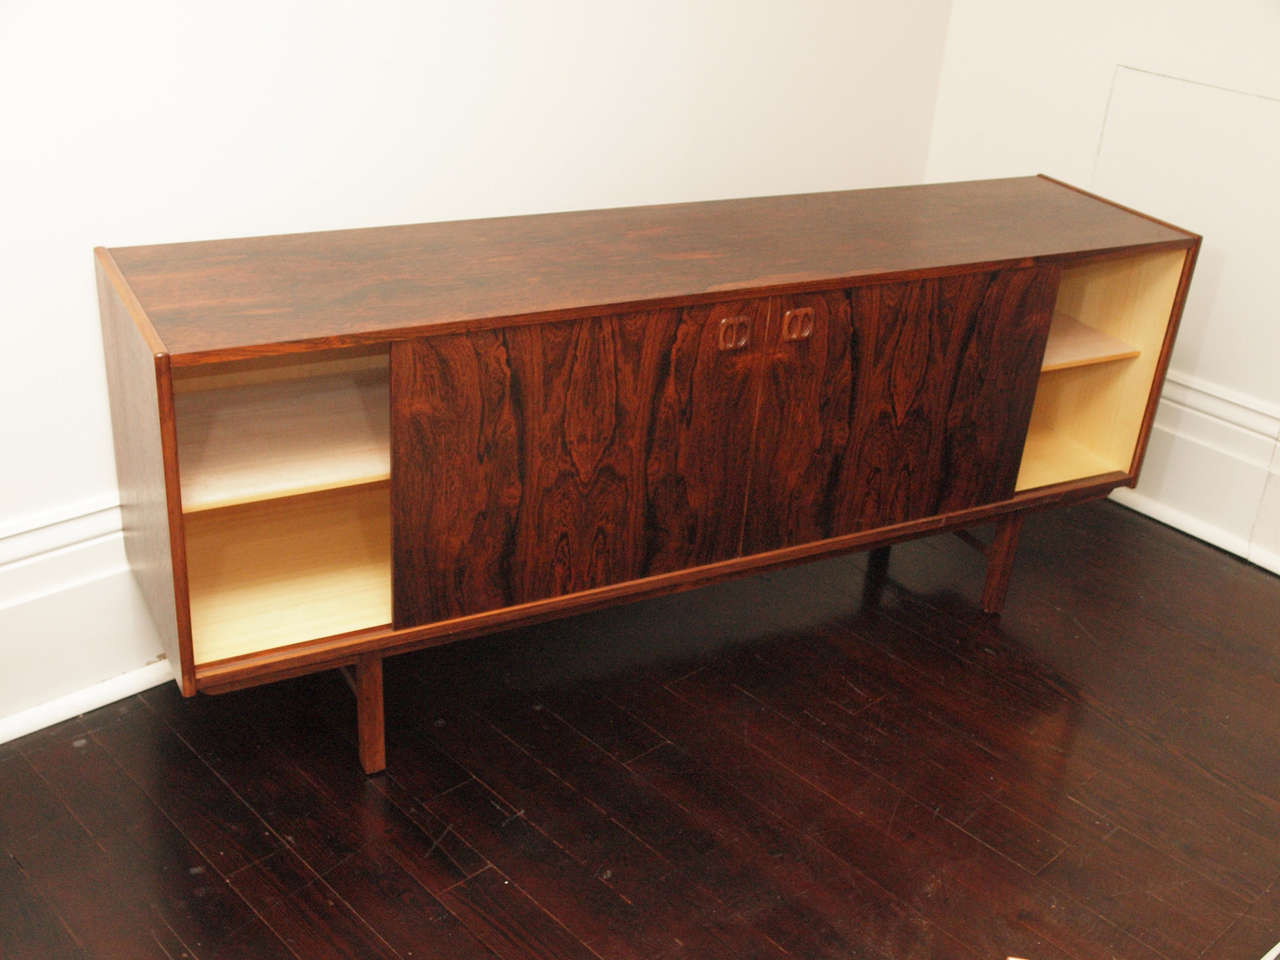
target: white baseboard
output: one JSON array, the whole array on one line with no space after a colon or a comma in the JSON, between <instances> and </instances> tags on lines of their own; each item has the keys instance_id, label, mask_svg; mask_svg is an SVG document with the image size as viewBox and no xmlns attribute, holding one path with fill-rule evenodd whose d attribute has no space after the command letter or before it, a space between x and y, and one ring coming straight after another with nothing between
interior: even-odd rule
<instances>
[{"instance_id":1,"label":"white baseboard","mask_svg":"<svg viewBox=\"0 0 1280 960\"><path fill-rule=\"evenodd\" d=\"M1118 502L1280 574L1280 407L1188 375L1171 371L1157 412L1139 486L1135 490L1117 489L1112 495Z\"/></svg>"},{"instance_id":2,"label":"white baseboard","mask_svg":"<svg viewBox=\"0 0 1280 960\"><path fill-rule=\"evenodd\" d=\"M168 662L161 659L161 644L126 562L117 504L98 501L83 504L58 516L29 517L0 524L0 700L0 742L106 704L171 677Z\"/></svg>"},{"instance_id":3,"label":"white baseboard","mask_svg":"<svg viewBox=\"0 0 1280 960\"><path fill-rule=\"evenodd\" d=\"M1111 493L1111 498L1125 506L1228 552L1244 557L1249 554L1249 542L1227 530L1134 489L1118 488Z\"/></svg>"},{"instance_id":4,"label":"white baseboard","mask_svg":"<svg viewBox=\"0 0 1280 960\"><path fill-rule=\"evenodd\" d=\"M106 705L172 680L172 672L166 660L159 660L117 676L74 691L7 717L0 718L0 744L9 741Z\"/></svg>"}]
</instances>

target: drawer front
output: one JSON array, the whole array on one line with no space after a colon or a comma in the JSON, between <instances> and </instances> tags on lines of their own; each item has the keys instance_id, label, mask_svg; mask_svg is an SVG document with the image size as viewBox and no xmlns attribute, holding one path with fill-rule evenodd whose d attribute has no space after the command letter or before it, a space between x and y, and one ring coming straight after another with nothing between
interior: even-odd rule
<instances>
[{"instance_id":1,"label":"drawer front","mask_svg":"<svg viewBox=\"0 0 1280 960\"><path fill-rule=\"evenodd\" d=\"M392 356L392 485L395 625L429 623L569 594L733 557L739 550L767 302L752 301L443 335L394 345Z\"/></svg>"},{"instance_id":2,"label":"drawer front","mask_svg":"<svg viewBox=\"0 0 1280 960\"><path fill-rule=\"evenodd\" d=\"M745 537L746 552L752 553L895 524L1003 500L1012 495L1034 396L1058 279L1057 268L1029 268L853 288L847 303L831 294L784 298L770 336ZM812 334L803 336L808 325L793 318L812 316Z\"/></svg>"}]
</instances>

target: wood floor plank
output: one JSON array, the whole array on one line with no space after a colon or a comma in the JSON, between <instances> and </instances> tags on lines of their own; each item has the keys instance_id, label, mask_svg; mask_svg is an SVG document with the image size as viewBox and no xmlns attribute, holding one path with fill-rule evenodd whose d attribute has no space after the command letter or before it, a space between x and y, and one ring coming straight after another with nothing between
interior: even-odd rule
<instances>
[{"instance_id":1,"label":"wood floor plank","mask_svg":"<svg viewBox=\"0 0 1280 960\"><path fill-rule=\"evenodd\" d=\"M715 896L601 811L486 721L444 696L433 696L434 712L423 726L441 747L464 764L511 809L520 809L521 815L587 871L589 876L609 886L641 911L662 941L651 944L656 956L691 956L776 957L777 951L724 911ZM532 890L508 864L507 873ZM454 796L424 801L428 807Z\"/></svg>"},{"instance_id":2,"label":"wood floor plank","mask_svg":"<svg viewBox=\"0 0 1280 960\"><path fill-rule=\"evenodd\" d=\"M748 957L739 942L732 951L702 923L673 911L672 906L699 902L697 896L678 899L655 895L638 876L642 862L651 866L636 839L600 817L570 788L556 779L490 726L443 695L431 697L435 711L426 719L394 694L392 720L408 735L398 739L403 761L395 776L376 780L375 787L429 835L443 840L433 853L456 847L464 835L498 861L500 868L562 920L569 909L577 910L574 923L565 922L585 941L594 946L598 935L609 939L608 955L626 955L627 939L639 937L646 957L673 957L682 950L699 957ZM333 744L341 737L314 738L314 731L327 725L326 717L301 705L292 719L268 710L259 718L290 754L304 760L322 794L367 820L374 809L359 787L368 783ZM542 841L537 830L522 829L527 821L524 816L511 820L503 813L496 824L489 821L503 803L496 795L476 809L457 805L467 788L439 791L439 772L456 760L471 765L488 783L498 782L519 792L522 815L529 801L539 810L539 796L566 797L554 823L574 838L592 838L595 857L591 870L564 861L562 848ZM653 876L663 878L662 893L681 894L683 879L673 877L668 864L660 862ZM421 877L421 863L403 861L405 838L400 836L392 855ZM466 842L470 872L488 862ZM626 891L624 898L602 894L597 882ZM542 850L540 855L518 854L530 843ZM517 831L522 842L505 841L500 834ZM379 811L388 831L399 821ZM418 796L399 783L400 778L422 792ZM576 909L585 892L590 910ZM365 850L379 849L384 841L373 840ZM563 882L547 884L549 870ZM578 887L562 879L577 876ZM436 892L433 878L425 886Z\"/></svg>"},{"instance_id":3,"label":"wood floor plank","mask_svg":"<svg viewBox=\"0 0 1280 960\"><path fill-rule=\"evenodd\" d=\"M605 960L585 946L497 870L489 867L468 880L449 889L444 895L445 902L472 932L504 960Z\"/></svg>"},{"instance_id":4,"label":"wood floor plank","mask_svg":"<svg viewBox=\"0 0 1280 960\"><path fill-rule=\"evenodd\" d=\"M452 960L491 960L496 955L485 946L403 866L394 852L372 842L330 871L323 879L365 922L403 958L419 956L448 958Z\"/></svg>"},{"instance_id":5,"label":"wood floor plank","mask_svg":"<svg viewBox=\"0 0 1280 960\"><path fill-rule=\"evenodd\" d=\"M555 919L600 956L623 959L664 955L672 945L667 940L669 933L650 926L643 912L577 863L525 819L520 811L507 805L477 780L434 798L429 809L472 842L507 877L511 879Z\"/></svg>"},{"instance_id":6,"label":"wood floor plank","mask_svg":"<svg viewBox=\"0 0 1280 960\"><path fill-rule=\"evenodd\" d=\"M56 910L11 856L0 853L0 956L10 960L67 960L83 957L82 952Z\"/></svg>"},{"instance_id":7,"label":"wood floor plank","mask_svg":"<svg viewBox=\"0 0 1280 960\"><path fill-rule=\"evenodd\" d=\"M231 876L230 884L299 960L315 957L336 957L345 960L400 960L398 954L323 880L289 849L283 849Z\"/></svg>"},{"instance_id":8,"label":"wood floor plank","mask_svg":"<svg viewBox=\"0 0 1280 960\"><path fill-rule=\"evenodd\" d=\"M786 824L722 782L711 767L698 763L669 743L633 761L630 766L677 803L738 848L755 863L766 883L800 896L828 922L852 941L864 945L865 955L905 960L974 957L978 956L937 929L922 916L897 909L874 884L814 842L789 830Z\"/></svg>"},{"instance_id":9,"label":"wood floor plank","mask_svg":"<svg viewBox=\"0 0 1280 960\"><path fill-rule=\"evenodd\" d=\"M1242 957L1251 960L1265 956L1280 945L1280 877L1269 888L1250 909L1226 930L1221 937L1205 950L1203 956L1208 960L1229 960L1236 957Z\"/></svg>"},{"instance_id":10,"label":"wood floor plank","mask_svg":"<svg viewBox=\"0 0 1280 960\"><path fill-rule=\"evenodd\" d=\"M934 683L923 677L907 679L901 662L882 655L877 662L880 646L863 643L857 646L860 674L876 662L903 683L894 696L913 689L915 712L925 706L935 721L944 716L936 730L968 728L983 739L987 750L1012 773L1021 772L1002 793L1000 799L1018 809L1024 817L1046 825L1069 839L1066 852L1050 864L1043 877L1052 885L1080 899L1124 929L1137 930L1139 939L1172 957L1202 948L1242 908L1243 900L1149 845L1130 837L1107 819L1080 805L1071 797L1098 773L1092 764L1078 775L1063 768L1055 785L1049 769L1034 761L1041 749L1052 759L1066 752L1049 741L1041 748L1036 741L1001 738L990 719L999 715L1000 703L1016 702L1016 696L986 701L972 678L950 674ZM1063 730L1051 722L1053 714L1026 712L1009 723L1009 730ZM1148 883L1176 898L1178 890L1186 892L1183 908L1148 898L1143 885ZM1167 930L1152 922L1156 916L1164 916ZM1118 855L1112 846L1126 840L1123 854ZM883 643L892 633L881 629L877 635ZM835 668L839 658L828 657L826 667ZM1122 892L1124 896L1107 896L1107 890ZM977 713L964 712L965 707L976 707ZM886 697L875 709L892 702Z\"/></svg>"},{"instance_id":11,"label":"wood floor plank","mask_svg":"<svg viewBox=\"0 0 1280 960\"><path fill-rule=\"evenodd\" d=\"M585 811L581 794L538 762L481 717L457 705L432 698L433 709L421 735L431 740L432 748L442 750L512 806L521 810L528 819L547 832L569 855L598 875L625 862L635 839L622 836L618 827ZM404 762L394 767L393 779L402 783L427 805L433 794L414 789L420 779L415 758L406 757ZM410 731L418 728L413 718L400 715L393 722L404 723Z\"/></svg>"},{"instance_id":12,"label":"wood floor plank","mask_svg":"<svg viewBox=\"0 0 1280 960\"><path fill-rule=\"evenodd\" d=\"M962 631L943 631L918 604L904 604L891 610L887 618L911 627L888 636L882 617L874 630L859 628L856 635L865 642L894 645L890 648L941 681L962 672L979 672L1008 691L1011 701L1023 697L1070 702L1063 715L1075 715L1057 726L1071 739L1067 753L1073 763L1085 763L1099 774L1073 780L1067 793L1088 808L1131 831L1203 875L1252 900L1268 883L1280 858L1280 804L1244 793L1165 747L1148 732L1096 698L1065 693L1072 685L1064 678L1046 683L1043 666L1034 677L1021 652L1004 658L984 651L1008 647ZM1168 671L1154 664L1136 676L1161 677Z\"/></svg>"},{"instance_id":13,"label":"wood floor plank","mask_svg":"<svg viewBox=\"0 0 1280 960\"><path fill-rule=\"evenodd\" d=\"M115 904L127 901L140 913L149 929L157 931L156 920L167 926L198 956L221 956L230 937L255 932L254 948L265 958L286 956L286 952L215 868L91 738L85 737L69 742L54 743L30 754L28 760L106 855L106 862L95 866L104 884L95 894ZM57 889L67 890L67 876L63 876Z\"/></svg>"},{"instance_id":14,"label":"wood floor plank","mask_svg":"<svg viewBox=\"0 0 1280 960\"><path fill-rule=\"evenodd\" d=\"M808 695L808 683L769 683L770 664L745 658L725 671L723 676L868 769L885 778L909 796L1033 874L1060 855L1066 842L1032 819L1024 816L999 799L1010 791L1005 773L987 752L977 747L972 738L955 736L901 699L900 694L886 695L861 710L852 713L828 701Z\"/></svg>"},{"instance_id":15,"label":"wood floor plank","mask_svg":"<svg viewBox=\"0 0 1280 960\"><path fill-rule=\"evenodd\" d=\"M355 755L355 703L342 682L331 675L326 678L308 678L292 685L285 695L262 706L255 716L257 731L279 755L288 756L307 779L312 794L326 804L338 818L352 825L366 852L386 852L416 879L432 895L478 872L488 863L469 844L421 805L398 805L386 789L386 777L370 778L351 760ZM451 787L470 778L440 753L420 747L411 752L415 769L432 768L432 780L447 768ZM347 707L334 717L333 700Z\"/></svg>"},{"instance_id":16,"label":"wood floor plank","mask_svg":"<svg viewBox=\"0 0 1280 960\"><path fill-rule=\"evenodd\" d=\"M1198 958L1247 908L1247 904L1221 886L1187 873L1180 865L1120 828L1102 841L1069 848L1042 873L1043 879L1054 887L1067 892L1102 915L1110 917L1144 943L1170 958Z\"/></svg>"},{"instance_id":17,"label":"wood floor plank","mask_svg":"<svg viewBox=\"0 0 1280 960\"><path fill-rule=\"evenodd\" d=\"M138 710L120 722L90 733L89 737L106 752L191 843L224 877L279 849L283 841L215 773L150 710Z\"/></svg>"},{"instance_id":18,"label":"wood floor plank","mask_svg":"<svg viewBox=\"0 0 1280 960\"><path fill-rule=\"evenodd\" d=\"M776 779L771 793L769 781L757 779L742 787L756 797L768 797L776 812L854 867L860 866L902 902L979 951L994 955L1103 957L1114 939L1124 956L1155 956L1152 952L1073 903L1059 900L1047 911L1027 889L1035 890L1035 880L899 792L876 789L876 781L793 725L745 702L744 709L759 713L753 726L744 727L738 709L726 714L690 700L677 698L665 707L665 722L685 724L684 731L657 727L677 745L698 744L705 758L722 757L721 767L741 770L771 764L792 775L792 780ZM640 716L656 726L655 710L651 704ZM714 728L718 735L712 740L703 731Z\"/></svg>"},{"instance_id":19,"label":"wood floor plank","mask_svg":"<svg viewBox=\"0 0 1280 960\"><path fill-rule=\"evenodd\" d=\"M899 924L914 923L941 931L941 935L979 956L1009 954L1025 956L1066 956L1024 930L1011 928L1005 923L992 923L988 914L979 919L938 899L938 888L924 884L924 875L935 862L901 855L896 844L809 782L755 748L740 727L719 725L715 715L659 687L618 683L609 687L609 696L660 731L696 761L805 838L815 840L873 887L883 891L886 904L900 917ZM894 791L884 798L897 805L902 795ZM837 842L822 843L823 832L829 832ZM1033 948L1018 954L1014 946ZM861 850L849 845L861 841ZM838 842L847 834L848 843Z\"/></svg>"},{"instance_id":20,"label":"wood floor plank","mask_svg":"<svg viewBox=\"0 0 1280 960\"><path fill-rule=\"evenodd\" d=\"M606 753L624 763L659 747L667 742L660 735L622 710L580 688L556 690L554 711L559 718Z\"/></svg>"},{"instance_id":21,"label":"wood floor plank","mask_svg":"<svg viewBox=\"0 0 1280 960\"><path fill-rule=\"evenodd\" d=\"M772 941L787 950L805 956L834 956L853 948L830 923L787 890L772 887L737 852L725 846L714 832L704 827L635 773L582 737L552 713L517 696L491 705L496 725L681 870L705 878L709 887L735 915L744 917Z\"/></svg>"},{"instance_id":22,"label":"wood floor plank","mask_svg":"<svg viewBox=\"0 0 1280 960\"><path fill-rule=\"evenodd\" d=\"M213 771L227 783L278 836L288 848L298 853L316 872L322 873L361 847L368 838L362 831L360 822L347 817L323 796L318 796L315 784L293 757L278 749L262 730L248 722L254 714L218 698L192 701L194 710L165 687L144 694L149 704ZM252 699L245 697L244 706L252 705Z\"/></svg>"},{"instance_id":23,"label":"wood floor plank","mask_svg":"<svg viewBox=\"0 0 1280 960\"><path fill-rule=\"evenodd\" d=\"M114 891L115 869L105 851L90 836L43 779L31 767L26 758L18 754L0 762L0 794L4 799L3 814L0 818L0 854L11 861L50 903L62 919L75 942L89 956L106 958L163 957L164 953L149 934L155 923L146 905L127 899L120 902L107 891ZM52 952L59 945L56 939L47 944Z\"/></svg>"}]
</instances>

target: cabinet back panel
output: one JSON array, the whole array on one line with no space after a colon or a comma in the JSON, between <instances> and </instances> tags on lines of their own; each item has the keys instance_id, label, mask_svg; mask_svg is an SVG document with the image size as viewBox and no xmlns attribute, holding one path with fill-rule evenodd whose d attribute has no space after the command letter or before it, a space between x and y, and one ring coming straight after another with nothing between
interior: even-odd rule
<instances>
[{"instance_id":1,"label":"cabinet back panel","mask_svg":"<svg viewBox=\"0 0 1280 960\"><path fill-rule=\"evenodd\" d=\"M758 343L764 334L768 301L754 301L438 336L392 346L393 484L396 625L407 626L518 604L730 558L739 550L759 368ZM721 321L741 323L747 341L741 349L720 350Z\"/></svg>"}]
</instances>

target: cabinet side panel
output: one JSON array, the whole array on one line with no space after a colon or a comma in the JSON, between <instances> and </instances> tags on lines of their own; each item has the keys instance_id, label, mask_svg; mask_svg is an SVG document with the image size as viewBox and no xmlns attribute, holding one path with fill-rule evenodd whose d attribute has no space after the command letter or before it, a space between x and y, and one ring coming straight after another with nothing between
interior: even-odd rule
<instances>
[{"instance_id":1,"label":"cabinet side panel","mask_svg":"<svg viewBox=\"0 0 1280 960\"><path fill-rule=\"evenodd\" d=\"M1012 495L1047 335L1057 278L1056 268L1041 267L853 289L855 390L849 445L835 489L838 498L831 535L839 535L999 501Z\"/></svg>"},{"instance_id":2,"label":"cabinet side panel","mask_svg":"<svg viewBox=\"0 0 1280 960\"><path fill-rule=\"evenodd\" d=\"M1149 393L1130 470L1131 475L1130 486L1136 486L1146 451L1158 404L1172 355L1175 339L1179 328L1201 244L1201 240L1198 236L1194 243L1186 252L1164 340L1161 347L1151 389Z\"/></svg>"},{"instance_id":3,"label":"cabinet side panel","mask_svg":"<svg viewBox=\"0 0 1280 960\"><path fill-rule=\"evenodd\" d=\"M170 479L176 491L172 392L167 355L156 351L140 328L117 286L119 278L100 252L96 268L116 466L126 553L174 674L185 695L195 692L187 615L180 507L171 502Z\"/></svg>"}]
</instances>

